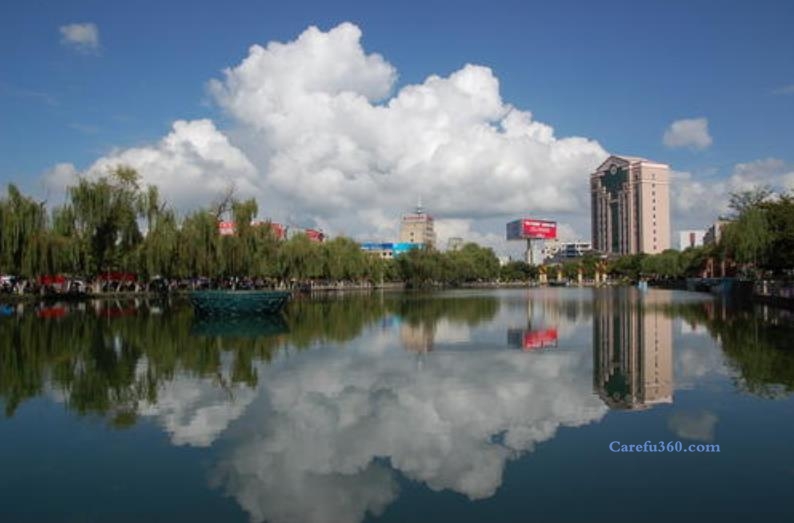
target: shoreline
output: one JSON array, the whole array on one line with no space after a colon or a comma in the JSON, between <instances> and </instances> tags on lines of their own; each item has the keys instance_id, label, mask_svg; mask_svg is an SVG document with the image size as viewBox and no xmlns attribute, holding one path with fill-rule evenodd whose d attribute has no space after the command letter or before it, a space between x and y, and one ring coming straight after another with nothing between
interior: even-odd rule
<instances>
[{"instance_id":1,"label":"shoreline","mask_svg":"<svg viewBox=\"0 0 794 523\"><path fill-rule=\"evenodd\" d=\"M573 283L565 285L557 285L546 283L513 281L511 282L488 282L470 283L458 285L435 285L415 287L410 287L404 282L393 282L375 285L369 284L323 284L304 286L300 286L296 288L256 289L264 292L274 290L291 292L296 295L329 294L336 293L381 291L435 291L462 289L520 289L543 288L576 288L632 285L620 282L596 283L592 281L585 281L581 284ZM37 294L24 294L4 293L0 294L0 304L34 303L43 302L76 302L94 300L155 299L159 298L187 297L192 290L186 289L180 289L164 293L151 291L127 291L92 293L77 296L52 294L43 295Z\"/></svg>"}]
</instances>

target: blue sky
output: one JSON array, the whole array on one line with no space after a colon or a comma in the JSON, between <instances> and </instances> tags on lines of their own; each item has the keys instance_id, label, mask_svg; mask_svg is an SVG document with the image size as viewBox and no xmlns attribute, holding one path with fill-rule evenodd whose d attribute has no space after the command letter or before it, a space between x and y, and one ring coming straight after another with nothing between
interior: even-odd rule
<instances>
[{"instance_id":1,"label":"blue sky","mask_svg":"<svg viewBox=\"0 0 794 523\"><path fill-rule=\"evenodd\" d=\"M660 160L704 183L727 179L739 164L774 158L780 175L792 170L794 154L794 2L670 2L413 2L396 2L110 2L4 2L0 16L0 183L15 182L32 191L39 187L42 173L64 161L82 170L110 151L156 143L169 132L173 120L209 118L222 130L235 128L234 118L208 93L207 80L222 77L222 69L240 64L251 45L293 41L311 24L326 31L347 20L360 27L364 52L381 54L399 74L393 93L405 85L422 83L429 75L447 76L469 63L488 66L498 80L502 101L532 113L534 118L553 127L557 137L582 136L598 142L606 151L638 155ZM711 144L705 147L667 147L661 137L674 120L706 117ZM93 23L98 29L98 46L86 49L65 42L59 28L73 23Z\"/></svg>"}]
</instances>

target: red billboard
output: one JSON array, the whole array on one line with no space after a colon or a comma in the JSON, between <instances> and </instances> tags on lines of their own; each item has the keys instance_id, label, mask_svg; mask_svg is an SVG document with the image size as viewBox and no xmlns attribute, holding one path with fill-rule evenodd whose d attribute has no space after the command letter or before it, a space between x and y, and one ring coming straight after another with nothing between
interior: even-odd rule
<instances>
[{"instance_id":1,"label":"red billboard","mask_svg":"<svg viewBox=\"0 0 794 523\"><path fill-rule=\"evenodd\" d=\"M219 233L221 236L234 235L236 230L236 224L232 221L220 221L218 225Z\"/></svg>"},{"instance_id":2,"label":"red billboard","mask_svg":"<svg viewBox=\"0 0 794 523\"><path fill-rule=\"evenodd\" d=\"M525 351L529 351L546 347L554 347L557 345L558 333L555 327L531 330L527 329L508 329L508 345L519 348Z\"/></svg>"},{"instance_id":3,"label":"red billboard","mask_svg":"<svg viewBox=\"0 0 794 523\"><path fill-rule=\"evenodd\" d=\"M532 239L556 239L557 235L557 223L553 221L532 219L520 219L507 223L507 240Z\"/></svg>"},{"instance_id":4,"label":"red billboard","mask_svg":"<svg viewBox=\"0 0 794 523\"><path fill-rule=\"evenodd\" d=\"M556 345L557 341L557 328L550 328L543 330L525 331L523 335L522 344L523 351Z\"/></svg>"}]
</instances>

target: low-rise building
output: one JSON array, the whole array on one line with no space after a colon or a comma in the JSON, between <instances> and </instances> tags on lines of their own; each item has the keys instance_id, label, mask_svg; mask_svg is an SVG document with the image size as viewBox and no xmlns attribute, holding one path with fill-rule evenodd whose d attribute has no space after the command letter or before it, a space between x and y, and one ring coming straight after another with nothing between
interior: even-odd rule
<instances>
[{"instance_id":1,"label":"low-rise building","mask_svg":"<svg viewBox=\"0 0 794 523\"><path fill-rule=\"evenodd\" d=\"M271 231L277 240L281 240L286 239L287 229L284 225L277 223L268 221L256 220L252 220L250 223L251 227L269 226ZM236 234L237 227L235 221L218 221L218 231L221 236L232 236Z\"/></svg>"},{"instance_id":2,"label":"low-rise building","mask_svg":"<svg viewBox=\"0 0 794 523\"><path fill-rule=\"evenodd\" d=\"M559 263L572 259L578 258L587 253L592 251L592 242L582 240L570 241L563 241L555 240L546 243L543 250L543 256L544 262Z\"/></svg>"},{"instance_id":3,"label":"low-rise building","mask_svg":"<svg viewBox=\"0 0 794 523\"><path fill-rule=\"evenodd\" d=\"M411 250L420 248L423 245L419 243L403 242L386 242L382 243L378 242L365 242L360 245L362 250L383 259L391 259L407 252Z\"/></svg>"},{"instance_id":4,"label":"low-rise building","mask_svg":"<svg viewBox=\"0 0 794 523\"><path fill-rule=\"evenodd\" d=\"M447 251L455 251L459 250L463 247L464 243L464 239L461 237L449 237L447 245Z\"/></svg>"},{"instance_id":5,"label":"low-rise building","mask_svg":"<svg viewBox=\"0 0 794 523\"><path fill-rule=\"evenodd\" d=\"M712 225L708 228L704 234L703 241L703 245L713 245L719 243L725 226L731 222L731 220L721 217Z\"/></svg>"},{"instance_id":6,"label":"low-rise building","mask_svg":"<svg viewBox=\"0 0 794 523\"><path fill-rule=\"evenodd\" d=\"M679 232L679 250L683 251L688 248L702 246L704 243L705 230L684 230Z\"/></svg>"}]
</instances>

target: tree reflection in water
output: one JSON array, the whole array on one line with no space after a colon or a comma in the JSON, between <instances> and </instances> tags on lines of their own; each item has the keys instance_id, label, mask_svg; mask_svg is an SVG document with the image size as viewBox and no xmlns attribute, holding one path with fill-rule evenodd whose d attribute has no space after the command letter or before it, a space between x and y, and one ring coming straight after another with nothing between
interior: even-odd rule
<instances>
[{"instance_id":1,"label":"tree reflection in water","mask_svg":"<svg viewBox=\"0 0 794 523\"><path fill-rule=\"evenodd\" d=\"M717 340L730 367L735 370L737 385L741 390L766 397L773 397L791 394L794 390L794 317L791 311L764 306L741 305L725 301L706 301L700 303L671 305L668 313L683 320L692 327L705 327L711 337Z\"/></svg>"},{"instance_id":2,"label":"tree reflection in water","mask_svg":"<svg viewBox=\"0 0 794 523\"><path fill-rule=\"evenodd\" d=\"M255 362L269 362L278 351L293 348L299 350L319 344L346 342L358 336L364 328L389 315L404 314L409 323L419 322L432 327L444 316L472 324L492 318L499 305L494 298L468 298L443 301L415 298L412 305L397 296L357 295L314 299L299 299L292 302L284 315L256 320L214 321L194 319L192 310L184 303L140 300L92 302L88 304L40 304L0 321L0 396L4 399L6 416L12 416L22 401L45 393L51 389L64 398L68 407L78 413L107 415L115 427L134 424L140 403L157 403L159 389L177 374L214 379L221 388L235 383L255 387L258 381Z\"/></svg>"}]
</instances>

